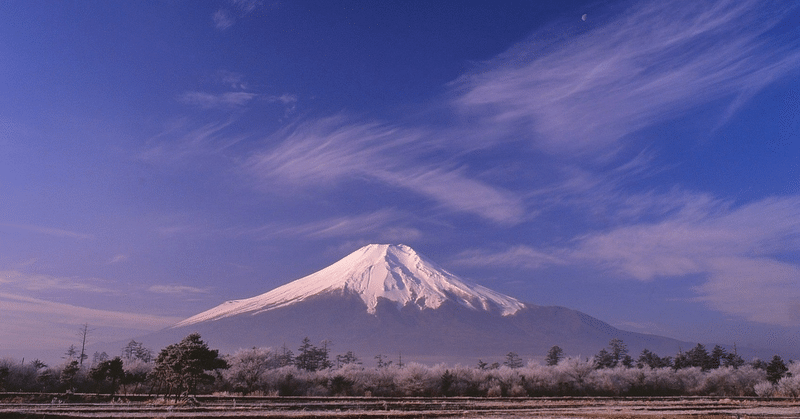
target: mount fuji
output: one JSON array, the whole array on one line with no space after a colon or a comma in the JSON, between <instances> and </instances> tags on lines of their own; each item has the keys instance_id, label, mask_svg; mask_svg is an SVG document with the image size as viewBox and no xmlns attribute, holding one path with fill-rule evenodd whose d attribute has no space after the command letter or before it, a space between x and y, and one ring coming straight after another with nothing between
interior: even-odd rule
<instances>
[{"instance_id":1,"label":"mount fuji","mask_svg":"<svg viewBox=\"0 0 800 419\"><path fill-rule=\"evenodd\" d=\"M186 319L171 327L141 339L147 344L164 346L176 342L189 333L198 332L213 347L229 353L254 346L295 347L307 336L315 343L324 339L333 342L333 354L351 350L363 359L371 359L374 355L401 356L406 360L475 364L479 359L499 361L512 351L527 359L542 358L550 347L558 344L568 356L590 356L606 346L612 338L623 339L633 356L646 348L661 355L672 355L691 344L664 337L623 331L581 312L563 307L532 305L460 278L405 245L370 244L357 250L329 267L255 297L230 301Z\"/></svg>"}]
</instances>

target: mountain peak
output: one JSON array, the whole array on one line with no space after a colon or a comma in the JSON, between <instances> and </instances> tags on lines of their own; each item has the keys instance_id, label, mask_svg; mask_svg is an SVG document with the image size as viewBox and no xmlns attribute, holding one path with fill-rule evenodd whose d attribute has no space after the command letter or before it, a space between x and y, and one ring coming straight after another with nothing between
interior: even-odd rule
<instances>
[{"instance_id":1,"label":"mountain peak","mask_svg":"<svg viewBox=\"0 0 800 419\"><path fill-rule=\"evenodd\" d=\"M248 313L253 314L293 304L319 294L341 292L357 294L366 305L368 313L375 314L376 308L380 298L395 302L399 308L411 304L421 308L437 309L447 300L474 310L498 311L504 315L512 315L525 306L520 301L478 285L466 282L414 251L411 247L400 244L371 244L361 248L326 268L261 295L247 299L230 301L178 323L176 327Z\"/></svg>"}]
</instances>

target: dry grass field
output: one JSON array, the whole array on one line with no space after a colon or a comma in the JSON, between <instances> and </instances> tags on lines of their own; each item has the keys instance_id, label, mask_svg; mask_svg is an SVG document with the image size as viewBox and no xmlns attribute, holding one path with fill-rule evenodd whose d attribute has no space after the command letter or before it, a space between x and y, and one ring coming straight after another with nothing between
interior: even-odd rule
<instances>
[{"instance_id":1,"label":"dry grass field","mask_svg":"<svg viewBox=\"0 0 800 419\"><path fill-rule=\"evenodd\" d=\"M86 395L41 394L6 394L0 400L0 417L12 419L99 418L337 418L656 418L674 419L693 418L800 418L800 401L785 399L671 397L667 398L373 398L351 397L323 398L295 397L220 397L202 396L178 401L131 395L113 398Z\"/></svg>"}]
</instances>

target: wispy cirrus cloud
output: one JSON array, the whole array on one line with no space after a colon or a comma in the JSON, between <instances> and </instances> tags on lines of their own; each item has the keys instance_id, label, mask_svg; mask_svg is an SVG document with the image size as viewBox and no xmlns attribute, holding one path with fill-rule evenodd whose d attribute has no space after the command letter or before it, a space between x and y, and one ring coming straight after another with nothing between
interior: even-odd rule
<instances>
[{"instance_id":1,"label":"wispy cirrus cloud","mask_svg":"<svg viewBox=\"0 0 800 419\"><path fill-rule=\"evenodd\" d=\"M274 187L281 184L304 187L317 187L360 178L379 182L424 196L450 210L474 214L498 223L514 224L522 220L525 214L524 202L514 194L468 176L464 169L445 162L425 163L425 155L438 142L425 140L429 132L365 123L351 123L341 118L330 118L301 125L278 135L279 146L255 154L246 161L245 169L264 183Z\"/></svg>"},{"instance_id":2,"label":"wispy cirrus cloud","mask_svg":"<svg viewBox=\"0 0 800 419\"><path fill-rule=\"evenodd\" d=\"M621 224L608 230L585 234L573 240L572 244L565 247L542 249L520 246L497 252L475 250L463 253L458 261L463 264L524 267L535 269L548 265L575 264L587 265L614 275L641 281L667 280L688 275L702 275L703 283L695 288L697 299L722 312L741 316L749 320L765 323L791 326L800 321L800 265L796 263L800 250L800 197L794 196L769 198L739 206L701 194L687 194L650 222L638 220ZM679 192L673 192L667 196L645 195L638 198L639 205L648 206L675 199Z\"/></svg>"},{"instance_id":3,"label":"wispy cirrus cloud","mask_svg":"<svg viewBox=\"0 0 800 419\"><path fill-rule=\"evenodd\" d=\"M161 132L149 140L146 148L134 157L138 160L152 164L169 165L183 165L202 161L202 157L219 157L229 148L240 142L246 135L228 135L225 130L234 122L230 119L225 121L208 123L197 126L186 120L174 121Z\"/></svg>"},{"instance_id":4,"label":"wispy cirrus cloud","mask_svg":"<svg viewBox=\"0 0 800 419\"><path fill-rule=\"evenodd\" d=\"M335 217L298 225L290 226L275 224L263 226L238 233L263 238L286 237L300 237L317 239L326 238L362 238L370 241L393 242L405 242L419 239L422 235L421 231L407 224L406 215L398 211L390 209L384 209L375 212Z\"/></svg>"},{"instance_id":5,"label":"wispy cirrus cloud","mask_svg":"<svg viewBox=\"0 0 800 419\"><path fill-rule=\"evenodd\" d=\"M114 264L118 263L123 262L129 259L130 258L126 255L122 254L117 254L109 260L108 264Z\"/></svg>"},{"instance_id":6,"label":"wispy cirrus cloud","mask_svg":"<svg viewBox=\"0 0 800 419\"><path fill-rule=\"evenodd\" d=\"M724 1L687 4L666 1L638 3L618 16L597 18L587 22L566 22L533 34L529 39L459 79L453 86L459 93L453 102L458 111L469 114L488 126L529 137L538 147L551 153L586 156L590 153L613 154L618 150L620 139L641 129L683 114L696 107L720 99L728 100L730 112L768 84L797 70L800 63L796 27L781 24L786 11L796 7L795 3L774 2L767 11L756 1ZM773 37L780 37L790 45L775 47L774 42L763 37L769 31Z\"/></svg>"},{"instance_id":7,"label":"wispy cirrus cloud","mask_svg":"<svg viewBox=\"0 0 800 419\"><path fill-rule=\"evenodd\" d=\"M178 295L195 294L206 294L210 291L208 289L182 285L154 285L148 288L149 292L160 294Z\"/></svg>"},{"instance_id":8,"label":"wispy cirrus cloud","mask_svg":"<svg viewBox=\"0 0 800 419\"><path fill-rule=\"evenodd\" d=\"M12 285L18 289L29 291L40 291L63 290L107 294L118 294L119 290L106 286L107 281L95 278L66 277L62 277L36 273L30 273L14 270L8 270L6 271L0 271L0 283Z\"/></svg>"},{"instance_id":9,"label":"wispy cirrus cloud","mask_svg":"<svg viewBox=\"0 0 800 419\"><path fill-rule=\"evenodd\" d=\"M212 16L212 20L216 29L221 30L225 30L231 27L235 22L234 17L227 11L223 9L219 9Z\"/></svg>"},{"instance_id":10,"label":"wispy cirrus cloud","mask_svg":"<svg viewBox=\"0 0 800 419\"><path fill-rule=\"evenodd\" d=\"M63 229L25 224L0 224L1 226L18 230L23 230L56 237L80 239L91 239L95 237L90 234L82 233Z\"/></svg>"},{"instance_id":11,"label":"wispy cirrus cloud","mask_svg":"<svg viewBox=\"0 0 800 419\"><path fill-rule=\"evenodd\" d=\"M262 1L258 0L231 0L232 5L243 14L247 14L252 12L256 10L256 8L262 5Z\"/></svg>"},{"instance_id":12,"label":"wispy cirrus cloud","mask_svg":"<svg viewBox=\"0 0 800 419\"><path fill-rule=\"evenodd\" d=\"M212 16L212 20L216 29L223 31L234 25L236 21L235 14L242 18L255 11L258 7L262 5L262 2L257 0L231 0L229 8L223 8L216 11Z\"/></svg>"},{"instance_id":13,"label":"wispy cirrus cloud","mask_svg":"<svg viewBox=\"0 0 800 419\"><path fill-rule=\"evenodd\" d=\"M74 342L76 330L79 325L88 324L93 328L104 327L103 338L109 340L120 340L129 338L132 334L158 330L178 322L181 318L140 313L102 310L68 304L58 303L41 299L0 292L0 316L3 320L3 326L0 330L0 341L5 349L19 349L30 350L35 347L40 350L55 349L61 350Z\"/></svg>"},{"instance_id":14,"label":"wispy cirrus cloud","mask_svg":"<svg viewBox=\"0 0 800 419\"><path fill-rule=\"evenodd\" d=\"M178 97L178 101L184 104L205 109L233 109L243 107L259 96L258 94L242 91L238 91L219 93L210 93L206 92L190 91L182 94Z\"/></svg>"},{"instance_id":15,"label":"wispy cirrus cloud","mask_svg":"<svg viewBox=\"0 0 800 419\"><path fill-rule=\"evenodd\" d=\"M469 250L462 252L455 257L453 263L462 266L503 267L511 267L531 269L537 269L544 266L551 265L562 265L567 262L555 252L538 250L529 246L521 245L517 245L504 250L497 251Z\"/></svg>"},{"instance_id":16,"label":"wispy cirrus cloud","mask_svg":"<svg viewBox=\"0 0 800 419\"><path fill-rule=\"evenodd\" d=\"M587 235L579 240L571 255L576 260L584 260L638 280L653 280L700 273L706 277L705 282L696 288L698 299L723 312L739 315L754 321L784 325L796 325L800 318L800 267L796 262L800 245L800 197L770 198L739 206L719 202L688 204L677 213L658 222L620 227L607 232Z\"/></svg>"},{"instance_id":17,"label":"wispy cirrus cloud","mask_svg":"<svg viewBox=\"0 0 800 419\"><path fill-rule=\"evenodd\" d=\"M45 300L6 293L0 293L0 301L4 302L0 305L0 309L7 314L11 312L18 313L26 313L53 318L59 318L58 323L70 323L79 324L88 322L93 325L155 330L174 323L182 319L178 318L138 313L120 312L105 310L100 310L67 304L57 303Z\"/></svg>"}]
</instances>

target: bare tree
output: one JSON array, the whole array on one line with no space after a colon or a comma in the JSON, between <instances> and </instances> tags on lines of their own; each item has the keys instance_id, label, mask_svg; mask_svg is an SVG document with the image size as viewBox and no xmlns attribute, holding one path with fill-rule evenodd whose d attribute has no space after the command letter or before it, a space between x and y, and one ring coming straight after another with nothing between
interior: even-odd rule
<instances>
[{"instance_id":1,"label":"bare tree","mask_svg":"<svg viewBox=\"0 0 800 419\"><path fill-rule=\"evenodd\" d=\"M81 351L79 359L79 366L83 367L82 366L83 360L88 358L88 356L85 352L86 342L87 337L90 331L88 328L88 323L84 323L84 324L79 331L78 335L81 337L82 341Z\"/></svg>"}]
</instances>

